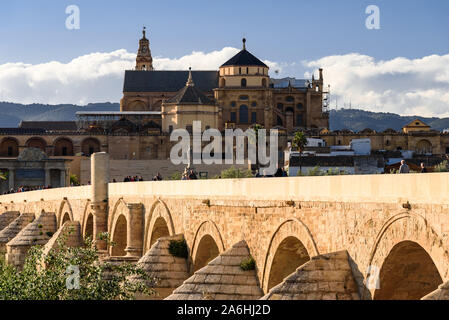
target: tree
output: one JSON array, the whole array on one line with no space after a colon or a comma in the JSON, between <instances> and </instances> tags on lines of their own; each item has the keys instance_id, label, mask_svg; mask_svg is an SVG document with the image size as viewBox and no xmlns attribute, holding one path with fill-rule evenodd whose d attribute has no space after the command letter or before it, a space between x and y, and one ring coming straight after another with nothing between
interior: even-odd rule
<instances>
[{"instance_id":1,"label":"tree","mask_svg":"<svg viewBox=\"0 0 449 320\"><path fill-rule=\"evenodd\" d=\"M79 186L80 184L78 177L74 174L70 174L70 184L74 186Z\"/></svg>"},{"instance_id":2,"label":"tree","mask_svg":"<svg viewBox=\"0 0 449 320\"><path fill-rule=\"evenodd\" d=\"M298 150L300 154L299 161L300 168L300 172L302 171L301 160L302 153L307 145L308 143L307 139L305 135L302 131L297 131L294 136L293 140L292 141L292 147Z\"/></svg>"},{"instance_id":3,"label":"tree","mask_svg":"<svg viewBox=\"0 0 449 320\"><path fill-rule=\"evenodd\" d=\"M155 292L149 289L142 281L134 281L135 278L152 281L145 271L131 264L110 264L100 260L97 249L93 246L91 239L87 239L83 247L70 247L66 245L67 234L57 241L57 249L53 249L46 255L42 246L34 246L29 250L23 268L20 270L0 260L0 300L124 300L133 299L137 293L150 295ZM76 282L72 282L71 276L79 272Z\"/></svg>"},{"instance_id":4,"label":"tree","mask_svg":"<svg viewBox=\"0 0 449 320\"><path fill-rule=\"evenodd\" d=\"M7 180L7 173L0 171L0 180Z\"/></svg>"}]
</instances>

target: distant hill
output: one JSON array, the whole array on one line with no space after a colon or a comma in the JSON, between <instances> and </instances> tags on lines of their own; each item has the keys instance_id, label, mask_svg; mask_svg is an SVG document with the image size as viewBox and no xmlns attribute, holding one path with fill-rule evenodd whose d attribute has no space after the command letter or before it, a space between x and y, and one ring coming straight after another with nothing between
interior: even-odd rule
<instances>
[{"instance_id":1,"label":"distant hill","mask_svg":"<svg viewBox=\"0 0 449 320\"><path fill-rule=\"evenodd\" d=\"M403 126L418 118L425 122L426 124L430 125L432 129L442 131L445 129L449 129L449 118L445 118L413 116L401 116L396 114L390 113L373 112L355 109L341 109L337 111L335 110L330 110L330 129L335 130L348 129L356 132L368 128L380 132L385 130L391 128L397 131L401 130Z\"/></svg>"},{"instance_id":2,"label":"distant hill","mask_svg":"<svg viewBox=\"0 0 449 320\"><path fill-rule=\"evenodd\" d=\"M76 120L76 112L81 111L119 111L121 106L117 103L94 103L83 106L73 105L69 104L53 105L35 104L27 105L5 102L0 102L0 127L17 127L21 120L30 121L72 121Z\"/></svg>"},{"instance_id":3,"label":"distant hill","mask_svg":"<svg viewBox=\"0 0 449 320\"><path fill-rule=\"evenodd\" d=\"M120 107L119 103L93 103L83 106L69 104L53 105L35 104L27 105L5 102L0 102L0 127L17 127L21 120L32 121L72 121L76 120L76 112L81 111L119 111ZM418 118L430 125L433 129L441 131L449 128L449 118L431 118L416 116L402 116L391 113L379 113L354 109L330 110L330 129L334 130L349 129L356 132L368 128L381 132L389 128L399 131L405 125Z\"/></svg>"}]
</instances>

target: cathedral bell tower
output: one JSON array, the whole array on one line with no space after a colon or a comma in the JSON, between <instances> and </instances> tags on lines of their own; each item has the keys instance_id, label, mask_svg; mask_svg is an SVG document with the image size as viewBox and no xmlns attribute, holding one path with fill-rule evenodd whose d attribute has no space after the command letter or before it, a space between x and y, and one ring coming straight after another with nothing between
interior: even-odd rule
<instances>
[{"instance_id":1,"label":"cathedral bell tower","mask_svg":"<svg viewBox=\"0 0 449 320\"><path fill-rule=\"evenodd\" d=\"M136 60L136 70L143 71L152 71L153 69L153 63L152 65L153 60L151 54L149 43L149 41L146 37L146 27L144 27L143 30L143 36L141 40L140 38L138 52Z\"/></svg>"}]
</instances>

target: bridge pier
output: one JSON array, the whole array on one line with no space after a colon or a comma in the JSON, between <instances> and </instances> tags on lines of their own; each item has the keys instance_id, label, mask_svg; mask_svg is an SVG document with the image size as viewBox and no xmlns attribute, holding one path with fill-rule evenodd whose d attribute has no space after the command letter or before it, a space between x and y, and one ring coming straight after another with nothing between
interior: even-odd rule
<instances>
[{"instance_id":1,"label":"bridge pier","mask_svg":"<svg viewBox=\"0 0 449 320\"><path fill-rule=\"evenodd\" d=\"M99 251L107 253L107 243L106 239L100 239L100 235L108 231L107 225L108 215L108 194L109 172L109 155L103 151L99 153L94 153L91 157L91 172L92 186L91 184L92 200L91 207L94 217L93 243Z\"/></svg>"}]
</instances>

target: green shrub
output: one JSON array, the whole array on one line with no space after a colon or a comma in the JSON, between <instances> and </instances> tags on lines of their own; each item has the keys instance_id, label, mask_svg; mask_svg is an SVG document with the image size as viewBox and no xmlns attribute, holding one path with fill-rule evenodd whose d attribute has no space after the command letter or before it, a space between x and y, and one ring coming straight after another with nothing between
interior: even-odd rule
<instances>
[{"instance_id":1,"label":"green shrub","mask_svg":"<svg viewBox=\"0 0 449 320\"><path fill-rule=\"evenodd\" d=\"M449 170L448 171L449 166L448 165L448 161L446 160L442 162L436 166L435 165L434 172L448 172Z\"/></svg>"},{"instance_id":2,"label":"green shrub","mask_svg":"<svg viewBox=\"0 0 449 320\"><path fill-rule=\"evenodd\" d=\"M145 280L152 281L143 269L129 263L117 264L111 264L100 260L99 253L89 237L85 242L84 246L78 247L70 247L66 245L68 235L63 235L57 242L58 247L45 254L42 246L33 246L28 252L22 270L8 264L0 256L0 300L125 300L134 299L137 293L148 295L154 294L154 290L149 289L145 284ZM79 288L68 287L68 277L73 274L73 266L79 270ZM135 281L136 278L144 281Z\"/></svg>"},{"instance_id":3,"label":"green shrub","mask_svg":"<svg viewBox=\"0 0 449 320\"><path fill-rule=\"evenodd\" d=\"M233 166L231 168L224 170L220 173L219 178L226 179L245 178L251 178L253 177L253 173L252 175L251 170L242 170ZM217 180L218 176L213 177Z\"/></svg>"},{"instance_id":4,"label":"green shrub","mask_svg":"<svg viewBox=\"0 0 449 320\"><path fill-rule=\"evenodd\" d=\"M80 186L79 178L74 174L70 174L70 184L74 186Z\"/></svg>"},{"instance_id":5,"label":"green shrub","mask_svg":"<svg viewBox=\"0 0 449 320\"><path fill-rule=\"evenodd\" d=\"M249 256L241 262L240 266L242 270L247 271L251 270L255 270L256 263L255 262L254 258L251 256Z\"/></svg>"},{"instance_id":6,"label":"green shrub","mask_svg":"<svg viewBox=\"0 0 449 320\"><path fill-rule=\"evenodd\" d=\"M180 172L175 172L168 178L171 180L181 180L182 176L182 173Z\"/></svg>"},{"instance_id":7,"label":"green shrub","mask_svg":"<svg viewBox=\"0 0 449 320\"><path fill-rule=\"evenodd\" d=\"M171 240L169 244L169 253L173 256L187 259L188 257L188 249L186 241L184 239L182 240Z\"/></svg>"}]
</instances>

